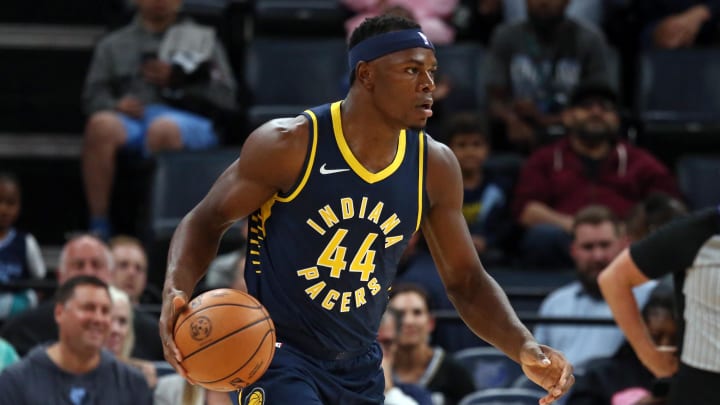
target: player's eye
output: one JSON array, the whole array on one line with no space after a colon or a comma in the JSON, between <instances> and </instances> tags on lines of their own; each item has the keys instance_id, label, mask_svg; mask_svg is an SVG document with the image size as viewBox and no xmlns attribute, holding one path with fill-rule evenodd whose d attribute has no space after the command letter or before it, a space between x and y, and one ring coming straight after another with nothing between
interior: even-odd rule
<instances>
[{"instance_id":1,"label":"player's eye","mask_svg":"<svg viewBox=\"0 0 720 405\"><path fill-rule=\"evenodd\" d=\"M412 74L416 74L418 71L419 70L415 67L408 67L406 70L407 73Z\"/></svg>"}]
</instances>

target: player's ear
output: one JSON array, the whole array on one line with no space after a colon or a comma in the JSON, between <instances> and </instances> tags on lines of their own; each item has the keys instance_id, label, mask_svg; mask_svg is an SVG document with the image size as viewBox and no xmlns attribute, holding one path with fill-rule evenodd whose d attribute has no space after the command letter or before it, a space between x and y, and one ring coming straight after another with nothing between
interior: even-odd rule
<instances>
[{"instance_id":1,"label":"player's ear","mask_svg":"<svg viewBox=\"0 0 720 405\"><path fill-rule=\"evenodd\" d=\"M371 88L373 86L374 78L373 72L371 67L369 63L364 61L362 61L357 64L356 71L356 80L358 80L361 85L367 88Z\"/></svg>"}]
</instances>

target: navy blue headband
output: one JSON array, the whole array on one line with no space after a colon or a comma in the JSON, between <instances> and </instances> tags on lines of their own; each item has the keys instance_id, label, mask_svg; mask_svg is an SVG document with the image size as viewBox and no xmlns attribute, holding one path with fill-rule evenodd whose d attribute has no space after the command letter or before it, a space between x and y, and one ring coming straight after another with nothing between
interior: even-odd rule
<instances>
[{"instance_id":1,"label":"navy blue headband","mask_svg":"<svg viewBox=\"0 0 720 405\"><path fill-rule=\"evenodd\" d=\"M362 41L351 48L348 57L350 70L354 70L358 62L363 61L368 62L388 54L402 50L420 47L430 49L434 51L434 46L422 32L418 29L406 29L408 30L395 31L371 37Z\"/></svg>"}]
</instances>

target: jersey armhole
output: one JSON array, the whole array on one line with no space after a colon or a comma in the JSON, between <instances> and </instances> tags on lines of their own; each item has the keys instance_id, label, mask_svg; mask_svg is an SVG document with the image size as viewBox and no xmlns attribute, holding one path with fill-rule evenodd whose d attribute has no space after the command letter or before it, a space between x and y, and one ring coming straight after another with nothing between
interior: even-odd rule
<instances>
[{"instance_id":1,"label":"jersey armhole","mask_svg":"<svg viewBox=\"0 0 720 405\"><path fill-rule=\"evenodd\" d=\"M317 125L317 116L310 110L305 110L302 115L308 119L309 127L310 140L308 143L306 157L303 166L302 174L290 190L285 193L279 192L276 196L277 201L286 203L291 201L302 191L308 180L312 171L313 166L317 149L318 134Z\"/></svg>"}]
</instances>

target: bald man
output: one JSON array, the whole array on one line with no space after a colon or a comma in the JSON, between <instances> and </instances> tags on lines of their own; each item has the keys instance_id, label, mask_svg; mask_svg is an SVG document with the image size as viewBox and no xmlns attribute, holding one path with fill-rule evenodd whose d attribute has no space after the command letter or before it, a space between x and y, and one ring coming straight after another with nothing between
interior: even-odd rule
<instances>
[{"instance_id":1,"label":"bald man","mask_svg":"<svg viewBox=\"0 0 720 405\"><path fill-rule=\"evenodd\" d=\"M92 235L82 234L71 239L63 247L58 265L57 276L58 285L62 285L71 278L82 275L88 275L93 276L107 283L111 283L114 265L112 253L104 242ZM23 356L38 344L54 341L58 340L58 330L54 318L54 305L51 299L40 303L38 307L24 312L8 320L0 331L0 336L10 342L19 354ZM157 320L151 315L135 310L134 325L137 343L132 353L132 357L149 360L163 360L163 355L161 344L157 330Z\"/></svg>"}]
</instances>

